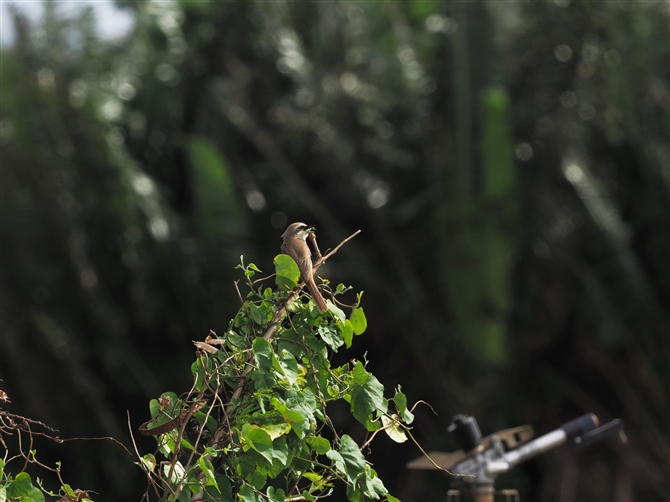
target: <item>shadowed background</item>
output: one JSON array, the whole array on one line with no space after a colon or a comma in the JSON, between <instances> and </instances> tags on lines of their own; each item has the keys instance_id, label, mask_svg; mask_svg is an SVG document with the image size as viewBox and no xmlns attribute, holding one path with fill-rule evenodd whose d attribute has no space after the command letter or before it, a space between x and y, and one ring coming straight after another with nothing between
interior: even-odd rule
<instances>
[{"instance_id":1,"label":"shadowed background","mask_svg":"<svg viewBox=\"0 0 670 502\"><path fill-rule=\"evenodd\" d=\"M1 225L0 384L13 401L5 409L55 426L61 437L115 437L131 448L126 409L134 430L149 417L148 401L164 391L185 392L191 385L192 340L203 340L210 329L223 333L240 304L234 285L240 254L269 274L285 227L294 220L316 225L322 252L359 228L363 231L319 271L323 277L361 289L369 327L339 359L364 358L389 393L399 384L412 403L422 398L434 407L418 407L413 432L427 450L454 450L445 428L456 413L476 415L483 434L530 422L541 435L586 412L625 419L629 444L609 441L575 455L564 447L525 464L499 480L498 488L519 488L523 500L663 501L669 492L668 371L670 284L670 44L667 2L354 2L190 2L116 2L133 24L122 38L100 37L100 22L91 6L63 11L64 2L45 2L42 15L32 20L5 2L14 40L2 46L0 111ZM147 484L140 470L119 446L102 442L38 443L38 459L63 462L63 477L74 486L100 493L95 500L139 500ZM381 438L373 443L370 458L391 493L405 501L445 500L448 481L440 473L407 471L403 464L421 454L415 447ZM362 431L339 415L339 426L361 440ZM155 450L154 439L137 437L141 454ZM341 488L332 500L345 499Z\"/></svg>"}]
</instances>

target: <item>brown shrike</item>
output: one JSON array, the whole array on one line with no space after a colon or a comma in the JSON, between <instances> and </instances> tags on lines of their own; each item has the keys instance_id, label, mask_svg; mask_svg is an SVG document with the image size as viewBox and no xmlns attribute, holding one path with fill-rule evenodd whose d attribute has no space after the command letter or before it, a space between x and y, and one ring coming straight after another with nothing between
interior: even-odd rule
<instances>
[{"instance_id":1,"label":"brown shrike","mask_svg":"<svg viewBox=\"0 0 670 502\"><path fill-rule=\"evenodd\" d=\"M315 229L301 222L291 223L282 235L283 241L281 248L282 253L289 255L297 264L300 270L301 276L315 301L317 307L320 312L326 312L328 308L313 279L311 252L306 240Z\"/></svg>"}]
</instances>

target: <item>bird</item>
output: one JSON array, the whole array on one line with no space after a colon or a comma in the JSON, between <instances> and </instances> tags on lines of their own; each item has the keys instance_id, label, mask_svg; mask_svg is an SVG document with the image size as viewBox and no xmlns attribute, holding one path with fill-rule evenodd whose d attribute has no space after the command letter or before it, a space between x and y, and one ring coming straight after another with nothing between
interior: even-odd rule
<instances>
[{"instance_id":1,"label":"bird","mask_svg":"<svg viewBox=\"0 0 670 502\"><path fill-rule=\"evenodd\" d=\"M313 279L311 252L306 240L316 229L301 222L295 222L288 226L284 233L282 234L283 242L281 246L281 252L293 258L299 267L302 278L315 301L318 310L322 313L328 311L328 307Z\"/></svg>"}]
</instances>

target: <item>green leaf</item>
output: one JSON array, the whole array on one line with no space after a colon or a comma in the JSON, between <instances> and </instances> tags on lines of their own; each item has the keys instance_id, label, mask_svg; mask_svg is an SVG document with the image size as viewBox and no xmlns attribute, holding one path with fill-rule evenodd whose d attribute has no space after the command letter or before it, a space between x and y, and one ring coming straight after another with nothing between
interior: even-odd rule
<instances>
[{"instance_id":1,"label":"green leaf","mask_svg":"<svg viewBox=\"0 0 670 502\"><path fill-rule=\"evenodd\" d=\"M258 454L254 451L250 450L247 455L240 456L234 459L236 460L235 468L238 475L245 478L249 476L257 468L257 464L256 459L260 462L264 462L264 459Z\"/></svg>"},{"instance_id":2,"label":"green leaf","mask_svg":"<svg viewBox=\"0 0 670 502\"><path fill-rule=\"evenodd\" d=\"M351 485L347 485L347 491L346 489L347 499L351 502L365 502L365 496L362 490L355 488Z\"/></svg>"},{"instance_id":3,"label":"green leaf","mask_svg":"<svg viewBox=\"0 0 670 502\"><path fill-rule=\"evenodd\" d=\"M353 310L350 316L350 319L352 326L354 334L359 335L365 331L367 327L367 320L364 313L363 309L359 307Z\"/></svg>"},{"instance_id":4,"label":"green leaf","mask_svg":"<svg viewBox=\"0 0 670 502\"><path fill-rule=\"evenodd\" d=\"M352 372L352 375L356 384L361 385L365 383L370 375L370 373L366 371L364 365L359 361L357 361L355 366Z\"/></svg>"},{"instance_id":5,"label":"green leaf","mask_svg":"<svg viewBox=\"0 0 670 502\"><path fill-rule=\"evenodd\" d=\"M317 454L325 454L332 449L329 441L327 439L320 436L316 436L314 437L307 438L307 442Z\"/></svg>"},{"instance_id":6,"label":"green leaf","mask_svg":"<svg viewBox=\"0 0 670 502\"><path fill-rule=\"evenodd\" d=\"M322 474L315 472L303 472L303 477L310 480L311 484L310 491L323 491L328 487L332 486L332 482L326 477Z\"/></svg>"},{"instance_id":7,"label":"green leaf","mask_svg":"<svg viewBox=\"0 0 670 502\"><path fill-rule=\"evenodd\" d=\"M376 472L367 463L365 466L364 491L365 495L369 498L377 499L381 496L385 496L388 492L382 481L378 476Z\"/></svg>"},{"instance_id":8,"label":"green leaf","mask_svg":"<svg viewBox=\"0 0 670 502\"><path fill-rule=\"evenodd\" d=\"M45 498L41 491L33 485L32 480L29 474L25 472L20 472L11 482L7 482L6 489L6 497L11 500L15 498L21 500L27 501L29 500L33 501L44 502Z\"/></svg>"},{"instance_id":9,"label":"green leaf","mask_svg":"<svg viewBox=\"0 0 670 502\"><path fill-rule=\"evenodd\" d=\"M346 465L342 456L337 450L332 449L326 453L326 457L333 461L337 470L338 470L344 474L348 477L346 469Z\"/></svg>"},{"instance_id":10,"label":"green leaf","mask_svg":"<svg viewBox=\"0 0 670 502\"><path fill-rule=\"evenodd\" d=\"M346 315L343 310L333 303L330 303L329 307L329 311L334 315L336 319L343 323L346 319Z\"/></svg>"},{"instance_id":11,"label":"green leaf","mask_svg":"<svg viewBox=\"0 0 670 502\"><path fill-rule=\"evenodd\" d=\"M277 382L275 375L272 373L266 373L259 371L253 371L251 374L251 378L255 385L257 390L261 391L264 390L268 390L274 387Z\"/></svg>"},{"instance_id":12,"label":"green leaf","mask_svg":"<svg viewBox=\"0 0 670 502\"><path fill-rule=\"evenodd\" d=\"M209 357L201 356L192 363L191 367L191 371L194 377L195 386L198 391L202 390L204 386L205 382L205 370L212 370L212 362Z\"/></svg>"},{"instance_id":13,"label":"green leaf","mask_svg":"<svg viewBox=\"0 0 670 502\"><path fill-rule=\"evenodd\" d=\"M355 483L359 478L365 474L365 459L356 442L349 435L342 435L339 453L346 467L345 473L350 482Z\"/></svg>"},{"instance_id":14,"label":"green leaf","mask_svg":"<svg viewBox=\"0 0 670 502\"><path fill-rule=\"evenodd\" d=\"M297 358L301 358L305 352L302 339L293 329L289 329L280 332L278 343L278 350L281 354L282 350L286 350L292 354Z\"/></svg>"},{"instance_id":15,"label":"green leaf","mask_svg":"<svg viewBox=\"0 0 670 502\"><path fill-rule=\"evenodd\" d=\"M184 438L182 438L180 444L181 447L190 451L195 451L195 449L193 445L187 440Z\"/></svg>"},{"instance_id":16,"label":"green leaf","mask_svg":"<svg viewBox=\"0 0 670 502\"><path fill-rule=\"evenodd\" d=\"M249 486L245 484L240 487L238 497L244 502L263 502L263 497L254 490Z\"/></svg>"},{"instance_id":17,"label":"green leaf","mask_svg":"<svg viewBox=\"0 0 670 502\"><path fill-rule=\"evenodd\" d=\"M319 498L313 495L307 490L303 490L300 495L308 502L316 502Z\"/></svg>"},{"instance_id":18,"label":"green leaf","mask_svg":"<svg viewBox=\"0 0 670 502\"><path fill-rule=\"evenodd\" d=\"M364 384L355 386L351 394L351 409L352 413L357 420L368 427L368 430L375 430L370 428L369 417L372 412L378 409L383 409L384 405L384 400L383 393L384 389L383 385L379 382L375 376L370 374ZM379 426L374 426L375 429Z\"/></svg>"},{"instance_id":19,"label":"green leaf","mask_svg":"<svg viewBox=\"0 0 670 502\"><path fill-rule=\"evenodd\" d=\"M347 348L351 348L353 337L353 327L350 321L346 319L342 322L336 324L337 328L338 328L340 337L342 338Z\"/></svg>"},{"instance_id":20,"label":"green leaf","mask_svg":"<svg viewBox=\"0 0 670 502\"><path fill-rule=\"evenodd\" d=\"M317 330L321 338L333 351L337 351L338 348L343 345L344 341L342 339L339 335L339 330L335 326L329 325L323 325L319 326Z\"/></svg>"},{"instance_id":21,"label":"green leaf","mask_svg":"<svg viewBox=\"0 0 670 502\"><path fill-rule=\"evenodd\" d=\"M218 427L218 425L215 418L201 411L194 413L194 416L197 420L200 426L206 423L206 426L210 433L214 433Z\"/></svg>"},{"instance_id":22,"label":"green leaf","mask_svg":"<svg viewBox=\"0 0 670 502\"><path fill-rule=\"evenodd\" d=\"M253 321L257 324L262 325L265 319L264 320L263 310L260 308L254 305L253 304L250 308L250 315Z\"/></svg>"},{"instance_id":23,"label":"green leaf","mask_svg":"<svg viewBox=\"0 0 670 502\"><path fill-rule=\"evenodd\" d=\"M164 424L168 422L181 413L181 402L176 394L172 392L164 392L158 400L152 399L149 404L150 412L153 419L148 425L149 430ZM175 444L169 444L169 437L166 433L156 437L162 452L167 457ZM165 403L164 407L161 403Z\"/></svg>"},{"instance_id":24,"label":"green leaf","mask_svg":"<svg viewBox=\"0 0 670 502\"><path fill-rule=\"evenodd\" d=\"M217 481L215 475L214 468L210 461L204 456L200 456L198 459L198 465L204 474L206 479L206 486L213 486L220 492Z\"/></svg>"},{"instance_id":25,"label":"green leaf","mask_svg":"<svg viewBox=\"0 0 670 502\"><path fill-rule=\"evenodd\" d=\"M71 486L66 483L60 488L65 492L65 495L70 495L70 496L74 497L74 491ZM37 478L37 482L39 483L39 478Z\"/></svg>"},{"instance_id":26,"label":"green leaf","mask_svg":"<svg viewBox=\"0 0 670 502\"><path fill-rule=\"evenodd\" d=\"M273 440L273 459L277 461L281 466L282 469L288 466L290 455L287 442L285 437L281 437Z\"/></svg>"},{"instance_id":27,"label":"green leaf","mask_svg":"<svg viewBox=\"0 0 670 502\"><path fill-rule=\"evenodd\" d=\"M300 375L300 369L298 364L293 354L286 350L282 350L280 356L277 360L281 372L287 379L291 385L294 385Z\"/></svg>"},{"instance_id":28,"label":"green leaf","mask_svg":"<svg viewBox=\"0 0 670 502\"><path fill-rule=\"evenodd\" d=\"M400 499L397 498L393 496L389 493L386 493L385 495L388 501L389 502L401 502Z\"/></svg>"},{"instance_id":29,"label":"green leaf","mask_svg":"<svg viewBox=\"0 0 670 502\"><path fill-rule=\"evenodd\" d=\"M241 350L247 348L247 343L246 338L233 331L229 331L226 336L226 340L227 344L231 349L236 350L234 349Z\"/></svg>"},{"instance_id":30,"label":"green leaf","mask_svg":"<svg viewBox=\"0 0 670 502\"><path fill-rule=\"evenodd\" d=\"M266 373L270 371L272 367L273 350L271 345L268 341L261 337L253 339L252 346L255 360L258 368L261 372Z\"/></svg>"},{"instance_id":31,"label":"green leaf","mask_svg":"<svg viewBox=\"0 0 670 502\"><path fill-rule=\"evenodd\" d=\"M300 277L300 270L294 259L285 254L280 254L275 257L274 260L276 275L275 281L280 290L292 289L296 287Z\"/></svg>"},{"instance_id":32,"label":"green leaf","mask_svg":"<svg viewBox=\"0 0 670 502\"><path fill-rule=\"evenodd\" d=\"M300 412L290 409L276 397L273 397L271 401L272 406L279 411L287 424L289 424L298 437L302 439L305 435L305 431L307 427L305 423L305 419Z\"/></svg>"},{"instance_id":33,"label":"green leaf","mask_svg":"<svg viewBox=\"0 0 670 502\"><path fill-rule=\"evenodd\" d=\"M267 495L271 500L279 502L284 502L286 498L286 495L283 489L276 489L273 487L268 487L267 491Z\"/></svg>"},{"instance_id":34,"label":"green leaf","mask_svg":"<svg viewBox=\"0 0 670 502\"><path fill-rule=\"evenodd\" d=\"M242 431L242 436L246 443L271 463L273 456L273 451L272 440L269 434L264 430L259 427L248 424L244 424Z\"/></svg>"},{"instance_id":35,"label":"green leaf","mask_svg":"<svg viewBox=\"0 0 670 502\"><path fill-rule=\"evenodd\" d=\"M268 433L268 434L273 441L278 438L286 434L290 431L290 426L285 423L281 423L277 424L271 424L260 426L261 429Z\"/></svg>"},{"instance_id":36,"label":"green leaf","mask_svg":"<svg viewBox=\"0 0 670 502\"><path fill-rule=\"evenodd\" d=\"M172 414L178 410L180 401L178 397L175 393L171 392L165 392L161 394L160 400L152 399L149 404L151 417L156 417L161 409L170 416L174 416ZM161 402L166 403L164 410ZM170 418L169 417L164 420L169 422ZM158 424L158 421L155 422Z\"/></svg>"},{"instance_id":37,"label":"green leaf","mask_svg":"<svg viewBox=\"0 0 670 502\"><path fill-rule=\"evenodd\" d=\"M302 439L311 429L312 425L315 421L314 412L318 407L315 395L309 388L304 388L300 393L293 391L287 391L285 401L280 401L277 397L273 397L271 403L281 413L284 418L292 427L297 436Z\"/></svg>"},{"instance_id":38,"label":"green leaf","mask_svg":"<svg viewBox=\"0 0 670 502\"><path fill-rule=\"evenodd\" d=\"M399 412L402 419L405 423L410 424L413 422L414 416L407 408L407 399L404 393L401 392L401 387L399 386L393 399Z\"/></svg>"},{"instance_id":39,"label":"green leaf","mask_svg":"<svg viewBox=\"0 0 670 502\"><path fill-rule=\"evenodd\" d=\"M229 477L215 472L216 486L207 486L205 489L206 493L210 496L212 500L216 500L220 502L233 502L232 488Z\"/></svg>"},{"instance_id":40,"label":"green leaf","mask_svg":"<svg viewBox=\"0 0 670 502\"><path fill-rule=\"evenodd\" d=\"M267 475L263 473L256 469L253 473L246 478L251 485L258 490L260 490L265 487L267 479Z\"/></svg>"}]
</instances>

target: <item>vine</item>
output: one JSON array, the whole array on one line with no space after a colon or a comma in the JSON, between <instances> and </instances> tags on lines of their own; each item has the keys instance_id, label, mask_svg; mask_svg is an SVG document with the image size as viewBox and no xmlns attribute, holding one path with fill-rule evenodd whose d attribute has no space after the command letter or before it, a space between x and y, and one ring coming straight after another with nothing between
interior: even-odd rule
<instances>
[{"instance_id":1,"label":"vine","mask_svg":"<svg viewBox=\"0 0 670 502\"><path fill-rule=\"evenodd\" d=\"M41 437L59 444L69 441L88 441L95 440L112 441L120 446L130 453L120 442L111 437L95 438L77 438L63 439L55 435L56 430L39 421L12 413L0 408L0 445L4 448L4 453L0 459L0 501L43 502L49 497L58 498L58 502L92 502L92 491L73 488L63 480L61 473L61 463L57 461L54 468L37 459L36 438ZM46 488L42 479L36 477L34 482L27 470L32 466L55 475L61 488L56 492ZM0 404L9 403L9 398L6 392L0 389Z\"/></svg>"},{"instance_id":2,"label":"vine","mask_svg":"<svg viewBox=\"0 0 670 502\"><path fill-rule=\"evenodd\" d=\"M149 482L145 500L186 501L209 500L255 502L315 501L331 495L336 484L344 484L348 500L383 499L396 502L362 452L382 429L398 443L407 440L407 426L413 419L406 397L398 386L391 398L384 398L384 386L366 368L366 362L355 361L336 367L331 367L331 356L342 347L351 347L354 337L366 331L367 323L359 292L351 306L339 300L353 288L340 284L334 290L324 281L331 298L328 302L329 310L322 314L298 284L300 273L296 263L288 255L279 255L274 259L275 275L256 279L261 270L253 263L240 265L248 291L240 309L221 337L213 332L203 341L194 341L198 355L191 367L194 380L191 389L181 396L168 391L150 402L151 420L139 427L142 433L155 436L159 445L156 453L137 456ZM351 415L372 434L362 446L337 430L328 414L329 404L343 400L348 404ZM357 231L324 257L317 251L316 270L345 243L355 236ZM273 276L276 288L268 287L267 283Z\"/></svg>"}]
</instances>

